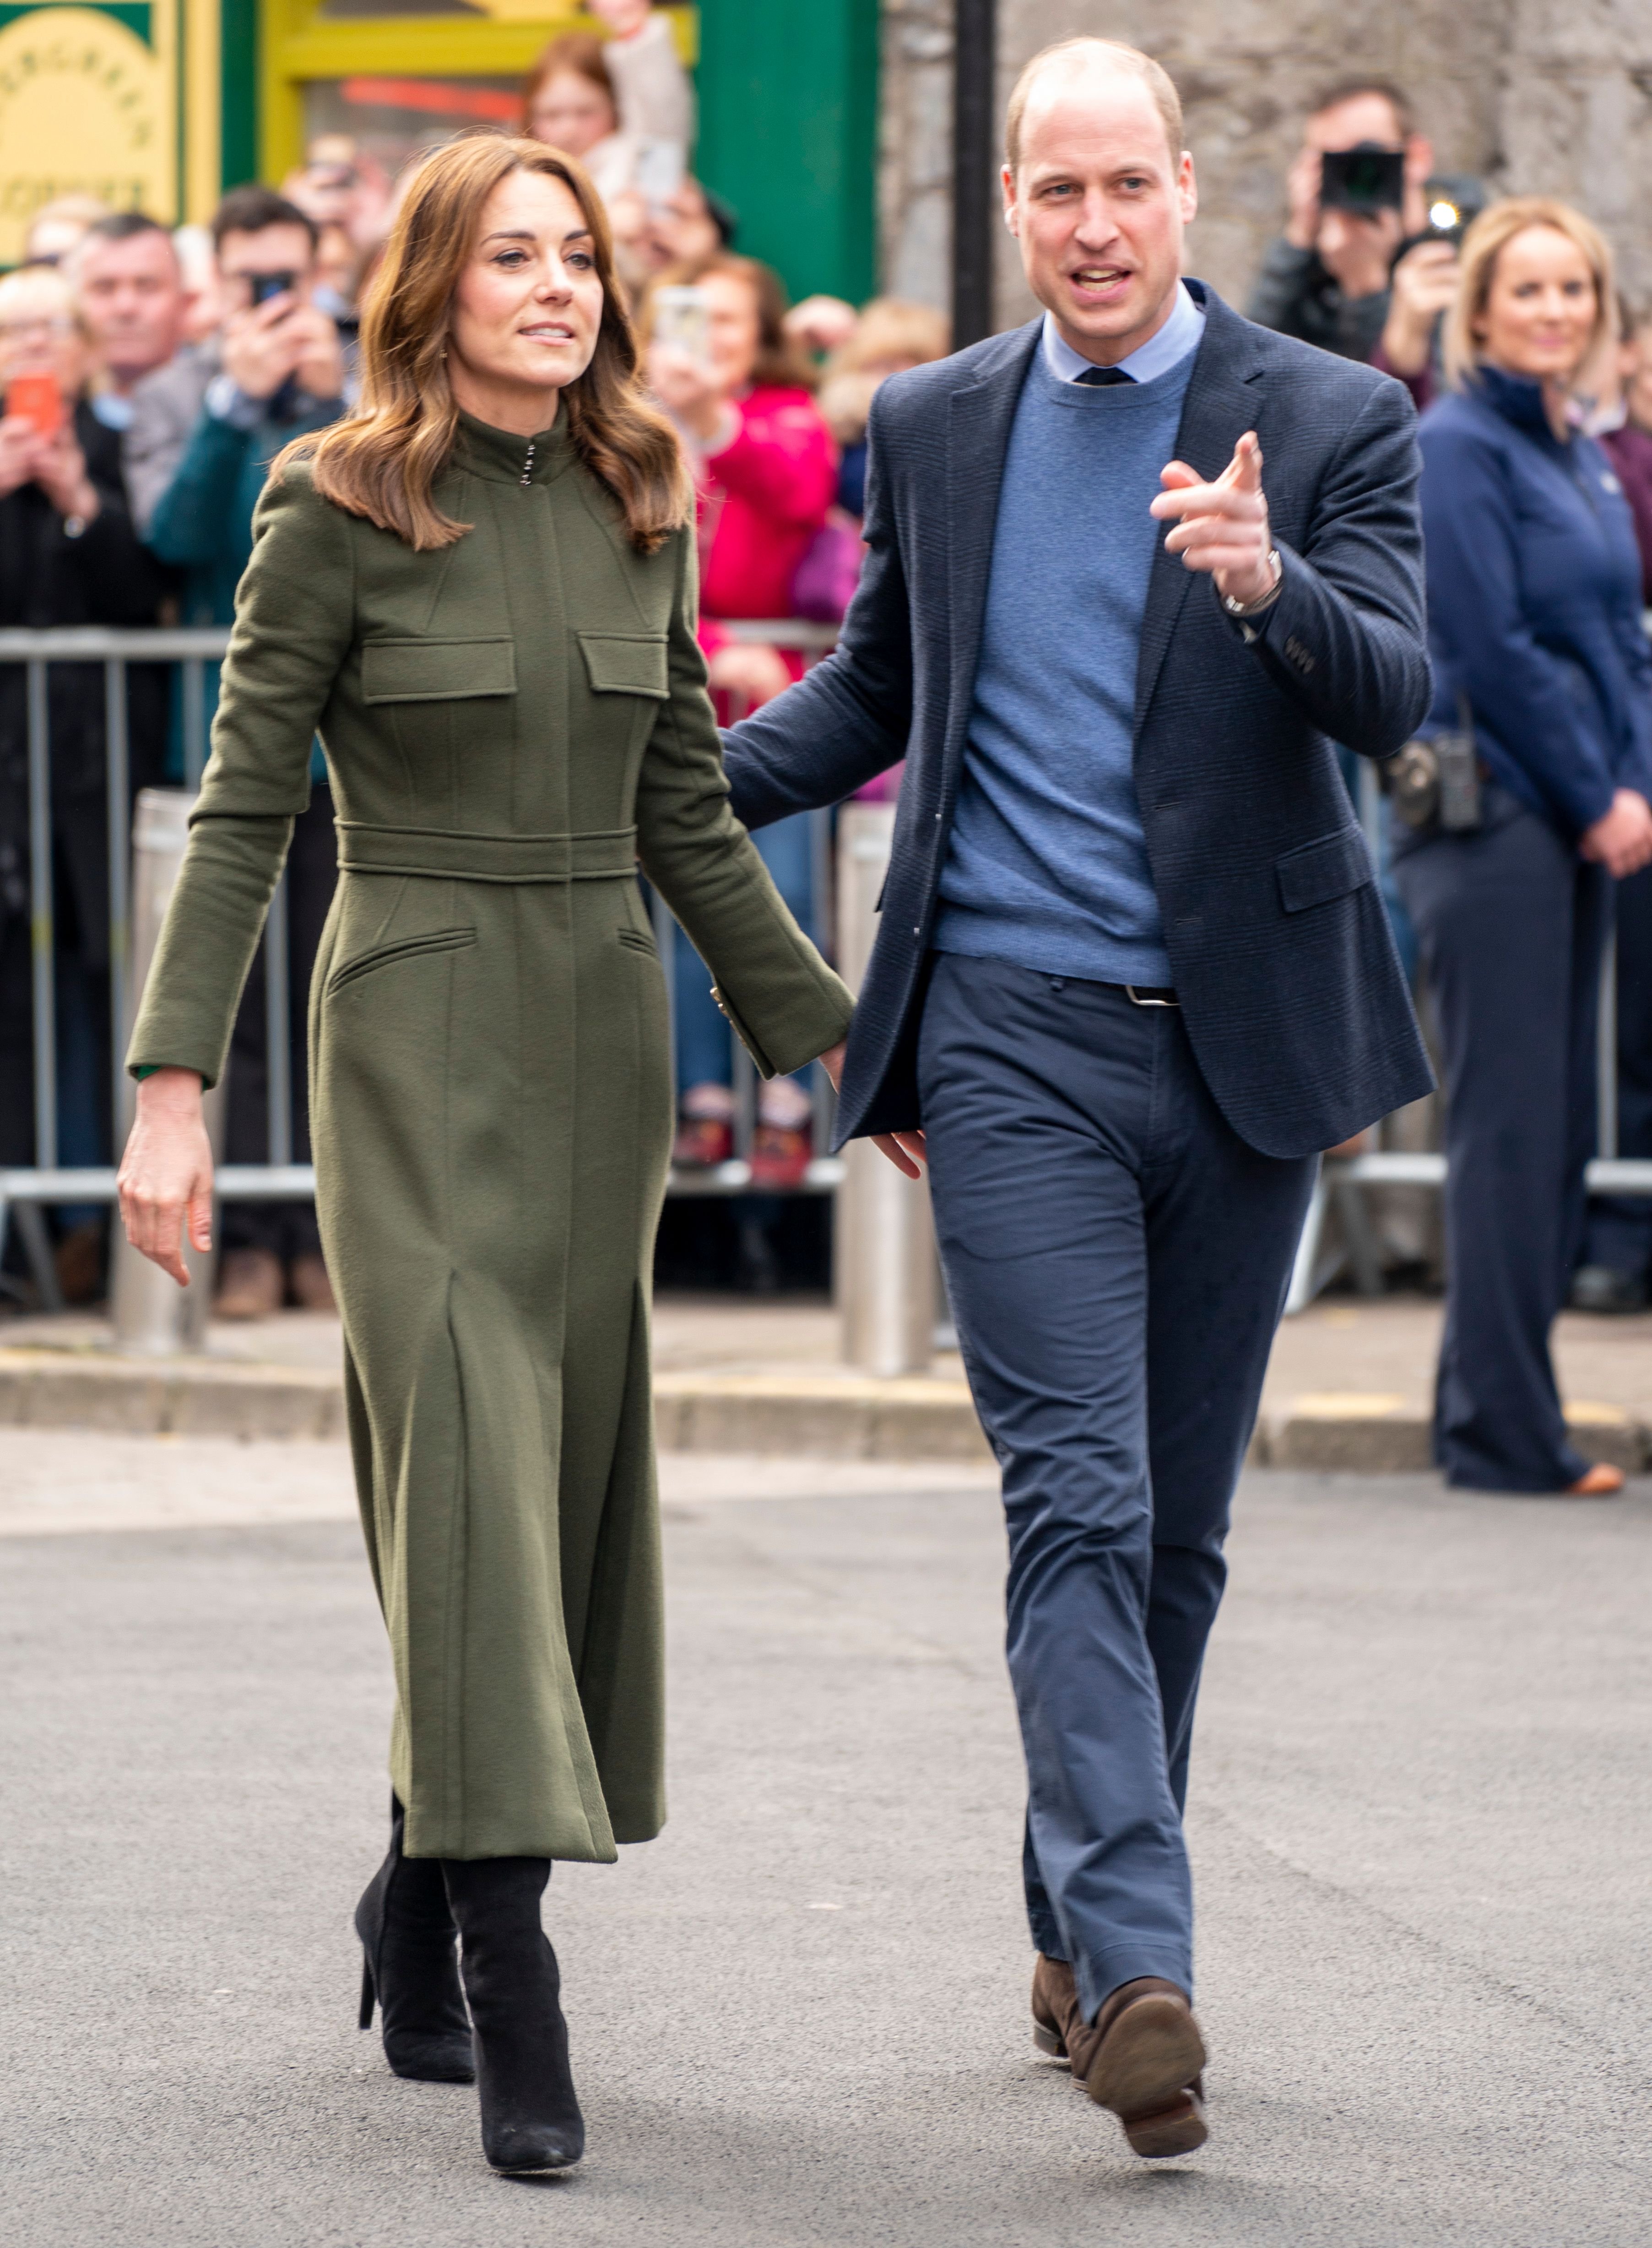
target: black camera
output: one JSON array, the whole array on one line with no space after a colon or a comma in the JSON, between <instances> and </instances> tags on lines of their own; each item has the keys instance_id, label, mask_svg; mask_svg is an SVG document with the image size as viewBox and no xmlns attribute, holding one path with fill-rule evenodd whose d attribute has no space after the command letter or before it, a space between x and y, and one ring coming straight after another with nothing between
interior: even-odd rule
<instances>
[{"instance_id":1,"label":"black camera","mask_svg":"<svg viewBox=\"0 0 1652 2248\"><path fill-rule=\"evenodd\" d=\"M1321 156L1320 207L1339 209L1369 218L1386 209L1400 210L1403 202L1404 153L1388 149L1376 143L1361 143L1348 150L1326 152Z\"/></svg>"},{"instance_id":2,"label":"black camera","mask_svg":"<svg viewBox=\"0 0 1652 2248\"><path fill-rule=\"evenodd\" d=\"M294 271L271 272L249 276L251 306L257 307L265 304L277 296L296 291L298 277Z\"/></svg>"}]
</instances>

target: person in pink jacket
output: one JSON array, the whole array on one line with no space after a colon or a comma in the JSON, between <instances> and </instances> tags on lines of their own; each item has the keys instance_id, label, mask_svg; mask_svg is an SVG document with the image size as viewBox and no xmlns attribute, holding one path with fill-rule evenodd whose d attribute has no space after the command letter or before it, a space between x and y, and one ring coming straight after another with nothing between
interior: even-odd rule
<instances>
[{"instance_id":1,"label":"person in pink jacket","mask_svg":"<svg viewBox=\"0 0 1652 2248\"><path fill-rule=\"evenodd\" d=\"M812 397L813 374L785 335L785 295L777 275L757 261L724 252L663 274L649 291L640 312L654 391L676 422L696 477L702 583L700 636L721 718L727 723L770 701L803 672L800 651L731 639L723 620L791 618L797 571L822 531L837 492L838 452ZM709 996L708 977L684 939L678 943L675 978L681 1120L674 1161L709 1167L732 1153L731 1052L728 1028ZM799 1184L812 1156L810 1094L803 1079L778 1079L763 1085L752 1152L753 1185L778 1189ZM756 840L778 888L800 924L818 939L809 818L804 814L764 830ZM693 298L661 294L692 290Z\"/></svg>"}]
</instances>

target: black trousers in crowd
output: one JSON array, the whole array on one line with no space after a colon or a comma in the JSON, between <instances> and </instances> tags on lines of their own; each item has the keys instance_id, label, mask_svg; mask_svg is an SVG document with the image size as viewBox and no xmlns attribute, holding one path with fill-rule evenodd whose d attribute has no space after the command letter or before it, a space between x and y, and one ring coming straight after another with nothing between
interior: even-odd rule
<instances>
[{"instance_id":1,"label":"black trousers in crowd","mask_svg":"<svg viewBox=\"0 0 1652 2248\"><path fill-rule=\"evenodd\" d=\"M1565 1299L1584 1233L1584 1170L1595 1141L1595 1045L1600 966L1611 911L1610 877L1578 856L1574 843L1503 791L1487 788L1483 827L1468 834L1396 834L1394 879L1416 927L1437 1012L1445 1079L1447 1304L1436 1397L1435 1456L1453 1485L1528 1492L1561 1490L1586 1472L1587 1463L1569 1442L1547 1343L1553 1321Z\"/></svg>"},{"instance_id":2,"label":"black trousers in crowd","mask_svg":"<svg viewBox=\"0 0 1652 2248\"><path fill-rule=\"evenodd\" d=\"M1652 867L1615 886L1618 1110L1618 1154L1624 1158L1652 1160ZM1645 1280L1652 1268L1652 1196L1597 1197L1590 1203L1585 1263L1606 1267L1630 1280Z\"/></svg>"},{"instance_id":3,"label":"black trousers in crowd","mask_svg":"<svg viewBox=\"0 0 1652 2248\"><path fill-rule=\"evenodd\" d=\"M308 1109L307 1013L310 981L336 883L336 844L331 790L318 783L307 810L297 819L287 868L289 1062L292 1161L305 1163L311 1159ZM262 1163L269 1158L265 952L261 944L253 963L233 1031L229 1077L226 1159L234 1163ZM221 1225L224 1248L265 1248L284 1261L320 1250L313 1206L306 1202L224 1203Z\"/></svg>"}]
</instances>

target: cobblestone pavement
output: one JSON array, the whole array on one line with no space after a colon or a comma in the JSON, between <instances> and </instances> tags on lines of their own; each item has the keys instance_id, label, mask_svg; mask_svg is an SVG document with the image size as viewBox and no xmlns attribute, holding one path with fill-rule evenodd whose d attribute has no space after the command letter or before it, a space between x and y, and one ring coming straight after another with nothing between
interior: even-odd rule
<instances>
[{"instance_id":1,"label":"cobblestone pavement","mask_svg":"<svg viewBox=\"0 0 1652 2248\"><path fill-rule=\"evenodd\" d=\"M349 1909L381 1846L388 1674L337 1450L4 1432L0 1436L0 2235L20 2248L1644 2248L1652 2200L1645 1869L1652 1840L1652 1491L1610 1506L1463 1498L1424 1479L1251 1476L1241 1497L1230 1593L1208 1669L1191 1825L1202 1908L1200 2005L1211 2050L1212 2142L1192 2162L1150 2169L1026 2037L1028 1955L1016 1888L1021 1774L999 1648L1002 1532L987 1479L964 1471L705 1460L668 1463L674 1813L664 1838L608 1868L559 1868L548 1898L592 2135L587 2163L561 2183L507 2183L484 2172L469 2092L398 2083L356 2030Z\"/></svg>"}]
</instances>

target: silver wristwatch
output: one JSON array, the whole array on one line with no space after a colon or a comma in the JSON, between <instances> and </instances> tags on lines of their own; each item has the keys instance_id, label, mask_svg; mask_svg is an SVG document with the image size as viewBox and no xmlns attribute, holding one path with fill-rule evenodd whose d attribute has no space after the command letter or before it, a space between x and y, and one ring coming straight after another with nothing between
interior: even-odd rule
<instances>
[{"instance_id":1,"label":"silver wristwatch","mask_svg":"<svg viewBox=\"0 0 1652 2248\"><path fill-rule=\"evenodd\" d=\"M1283 565L1278 548L1271 548L1267 559L1273 572L1273 581L1266 593L1251 602L1244 603L1230 596L1223 596L1223 606L1227 613L1237 619L1252 618L1265 612L1277 600L1283 585Z\"/></svg>"}]
</instances>

